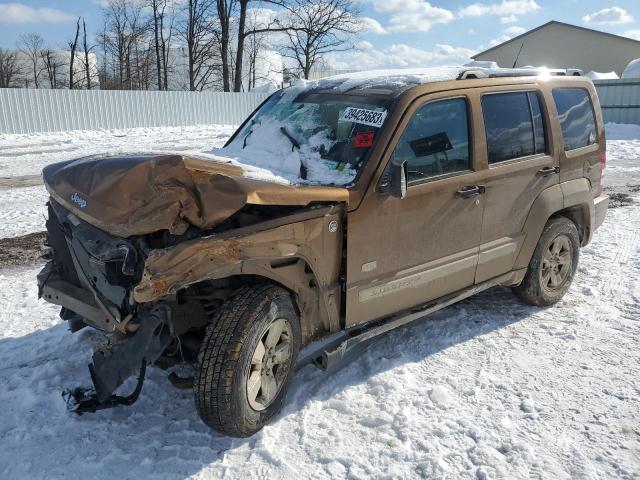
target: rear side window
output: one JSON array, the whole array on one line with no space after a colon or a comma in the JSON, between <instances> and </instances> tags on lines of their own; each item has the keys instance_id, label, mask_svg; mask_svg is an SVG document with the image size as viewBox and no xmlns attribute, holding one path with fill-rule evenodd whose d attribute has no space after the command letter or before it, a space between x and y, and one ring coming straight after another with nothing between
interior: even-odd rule
<instances>
[{"instance_id":1,"label":"rear side window","mask_svg":"<svg viewBox=\"0 0 640 480\"><path fill-rule=\"evenodd\" d=\"M456 98L429 103L420 108L415 114L407 126L395 150L396 158L407 161L408 181L418 181L432 177L470 170L469 135L466 99Z\"/></svg>"},{"instance_id":2,"label":"rear side window","mask_svg":"<svg viewBox=\"0 0 640 480\"><path fill-rule=\"evenodd\" d=\"M509 92L511 93L488 94L482 96L482 106L487 140L489 164L546 152L546 145L544 125L538 95L534 92Z\"/></svg>"},{"instance_id":3,"label":"rear side window","mask_svg":"<svg viewBox=\"0 0 640 480\"><path fill-rule=\"evenodd\" d=\"M564 140L564 147L565 151L575 149L596 143L596 130L595 119L592 102L587 90L580 88L558 88L553 90L553 95L556 106Z\"/></svg>"}]
</instances>

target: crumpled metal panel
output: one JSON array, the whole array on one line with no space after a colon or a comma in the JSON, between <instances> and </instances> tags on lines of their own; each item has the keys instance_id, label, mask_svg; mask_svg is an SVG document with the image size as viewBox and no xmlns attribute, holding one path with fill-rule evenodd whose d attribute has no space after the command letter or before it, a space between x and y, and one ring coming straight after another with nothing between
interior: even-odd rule
<instances>
[{"instance_id":1,"label":"crumpled metal panel","mask_svg":"<svg viewBox=\"0 0 640 480\"><path fill-rule=\"evenodd\" d=\"M166 230L174 234L183 234L190 224L203 229L211 228L228 218L247 204L262 205L302 206L321 201L348 202L348 189L338 187L294 186L247 178L240 167L204 159L180 155L142 155L121 157L89 157L46 166L42 172L46 188L54 199L82 219L116 236L126 237Z\"/></svg>"}]
</instances>

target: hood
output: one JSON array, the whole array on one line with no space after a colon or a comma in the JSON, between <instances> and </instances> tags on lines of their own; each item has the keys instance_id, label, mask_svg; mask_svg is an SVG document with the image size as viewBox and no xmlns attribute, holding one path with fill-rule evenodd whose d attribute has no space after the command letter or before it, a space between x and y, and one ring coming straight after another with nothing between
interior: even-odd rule
<instances>
[{"instance_id":1,"label":"hood","mask_svg":"<svg viewBox=\"0 0 640 480\"><path fill-rule=\"evenodd\" d=\"M225 220L248 204L259 205L304 206L314 202L348 202L348 189L337 187L293 186L244 177L241 167L192 157L174 154L108 157L90 157L49 165L42 170L44 183L52 198L82 219L116 236L125 237L167 230L174 234L183 234L190 224L203 229L211 228Z\"/></svg>"}]
</instances>

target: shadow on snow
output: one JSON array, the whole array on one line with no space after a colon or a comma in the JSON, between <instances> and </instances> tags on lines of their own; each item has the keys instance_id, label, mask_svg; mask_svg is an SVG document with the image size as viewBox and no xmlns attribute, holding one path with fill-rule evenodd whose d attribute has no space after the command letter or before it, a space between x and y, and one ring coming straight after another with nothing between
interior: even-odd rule
<instances>
[{"instance_id":1,"label":"shadow on snow","mask_svg":"<svg viewBox=\"0 0 640 480\"><path fill-rule=\"evenodd\" d=\"M248 439L231 439L212 432L197 417L191 391L175 390L166 378L167 373L157 368L150 368L139 400L135 405L79 416L67 411L61 392L66 388L91 385L86 365L90 359L90 344L101 335L88 329L70 335L64 323L20 337L0 340L0 391L4 419L0 421L0 437L4 440L0 453L0 477L9 478L46 476L51 477L129 478L152 474L156 478L182 478L195 474L207 466L224 470L224 465L217 465L225 452L244 446L250 449L267 433L263 431ZM329 372L322 372L309 365L297 373L290 388L283 410L271 423L282 421L304 407L308 402L328 399L350 386L365 382L374 375L403 364L423 361L433 354L517 322L538 310L521 304L505 288L494 288L371 341L352 352L339 366ZM130 379L120 390L126 393L133 388L136 379Z\"/></svg>"}]
</instances>

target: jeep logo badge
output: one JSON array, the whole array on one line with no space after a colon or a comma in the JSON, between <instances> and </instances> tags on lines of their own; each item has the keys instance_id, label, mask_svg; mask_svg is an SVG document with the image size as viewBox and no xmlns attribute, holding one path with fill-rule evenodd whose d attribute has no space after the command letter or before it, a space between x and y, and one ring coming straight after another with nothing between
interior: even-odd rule
<instances>
[{"instance_id":1,"label":"jeep logo badge","mask_svg":"<svg viewBox=\"0 0 640 480\"><path fill-rule=\"evenodd\" d=\"M79 206L81 209L86 207L87 203L86 200L81 197L77 192L73 193L70 198L72 202Z\"/></svg>"}]
</instances>

